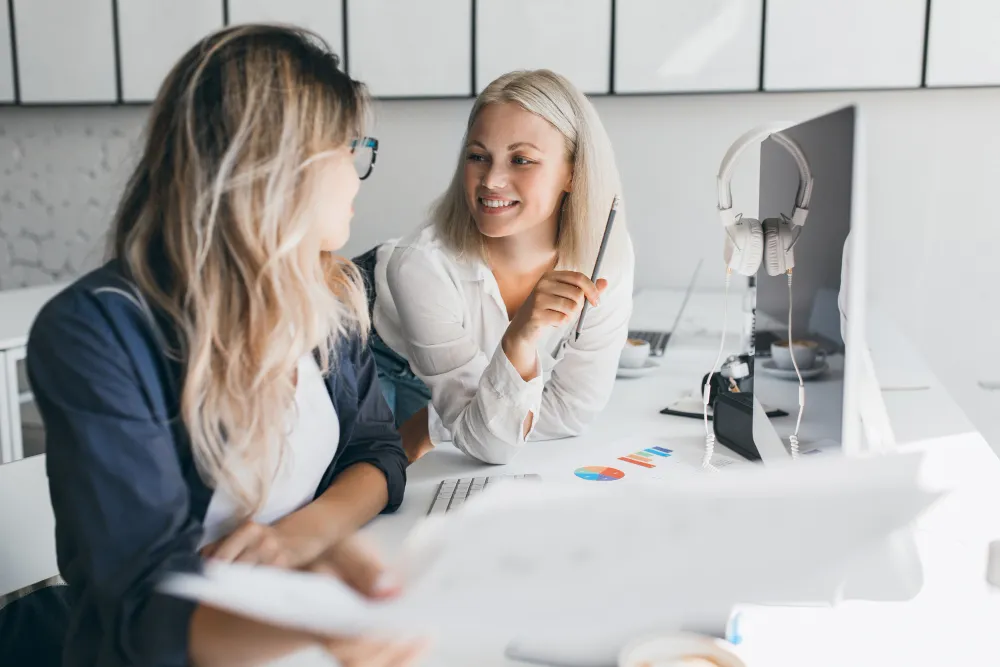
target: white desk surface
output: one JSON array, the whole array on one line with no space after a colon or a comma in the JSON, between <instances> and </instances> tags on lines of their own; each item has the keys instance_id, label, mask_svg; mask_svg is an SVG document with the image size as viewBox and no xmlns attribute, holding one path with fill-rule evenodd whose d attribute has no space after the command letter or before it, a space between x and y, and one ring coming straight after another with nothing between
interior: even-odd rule
<instances>
[{"instance_id":1,"label":"white desk surface","mask_svg":"<svg viewBox=\"0 0 1000 667\"><path fill-rule=\"evenodd\" d=\"M938 383L928 390L892 392L885 394L894 428L903 447L929 451L928 479L960 488L927 514L917 527L917 541L925 571L925 586L916 599L905 603L846 602L832 609L752 608L745 615L741 652L753 666L818 665L964 664L1000 664L1000 640L994 639L1000 620L1000 592L994 597L984 580L986 545L1000 533L1000 462ZM575 479L572 472L579 466L613 464L617 457L638 449L629 443L659 438L679 453L697 454L703 445L703 426L698 420L660 415L658 410L696 385L716 355L723 303L721 292L695 294L659 368L641 379L618 380L610 403L584 436L567 440L528 443L511 464L502 467L484 466L447 445L440 446L409 468L406 498L398 513L377 518L363 532L390 555L396 551L410 528L426 513L440 480L450 477L539 472L545 479ZM503 646L463 645L460 638L440 638L426 665L487 667L519 664L503 658ZM646 291L636 296L633 327L669 327L682 300L682 290ZM733 293L730 302L731 331L738 331L740 295ZM736 335L726 350L735 351Z\"/></svg>"},{"instance_id":2,"label":"white desk surface","mask_svg":"<svg viewBox=\"0 0 1000 667\"><path fill-rule=\"evenodd\" d=\"M0 291L0 350L12 349L24 346L27 342L28 335L32 324L43 305L64 288L65 284L51 285L21 289Z\"/></svg>"}]
</instances>

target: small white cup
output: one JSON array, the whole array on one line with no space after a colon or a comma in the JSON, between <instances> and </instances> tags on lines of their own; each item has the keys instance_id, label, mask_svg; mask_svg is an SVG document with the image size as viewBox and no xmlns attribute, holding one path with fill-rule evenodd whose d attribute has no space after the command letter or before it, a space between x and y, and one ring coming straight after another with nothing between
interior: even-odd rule
<instances>
[{"instance_id":1,"label":"small white cup","mask_svg":"<svg viewBox=\"0 0 1000 667\"><path fill-rule=\"evenodd\" d=\"M619 654L617 667L746 667L746 663L737 656L726 641L694 633L679 632L641 638L627 644Z\"/></svg>"},{"instance_id":2,"label":"small white cup","mask_svg":"<svg viewBox=\"0 0 1000 667\"><path fill-rule=\"evenodd\" d=\"M800 370L807 370L815 367L818 359L825 360L825 355L819 348L815 341L801 339L790 342L785 340L773 343L771 347L771 353L774 364L778 369L790 370L794 368L792 354Z\"/></svg>"},{"instance_id":3,"label":"small white cup","mask_svg":"<svg viewBox=\"0 0 1000 667\"><path fill-rule=\"evenodd\" d=\"M649 342L631 338L626 340L620 356L619 365L624 368L640 368L645 366L646 362L650 355L650 346Z\"/></svg>"}]
</instances>

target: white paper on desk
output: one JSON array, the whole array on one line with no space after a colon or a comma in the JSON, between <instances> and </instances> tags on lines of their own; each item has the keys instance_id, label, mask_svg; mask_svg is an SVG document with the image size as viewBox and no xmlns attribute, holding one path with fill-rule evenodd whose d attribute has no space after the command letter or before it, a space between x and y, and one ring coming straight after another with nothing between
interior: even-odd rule
<instances>
[{"instance_id":1,"label":"white paper on desk","mask_svg":"<svg viewBox=\"0 0 1000 667\"><path fill-rule=\"evenodd\" d=\"M743 468L699 476L679 476L668 484L600 485L502 484L465 505L461 510L422 524L411 535L400 561L410 583L405 594L391 602L366 602L332 578L260 568L213 566L201 577L178 578L169 585L170 592L274 623L339 634L376 630L504 638L533 633L569 641L598 637L614 643L648 630L685 626L719 614L736 603L832 602L853 555L918 516L937 496L916 484L920 454L884 456L867 460L831 458L800 461L783 466Z\"/></svg>"}]
</instances>

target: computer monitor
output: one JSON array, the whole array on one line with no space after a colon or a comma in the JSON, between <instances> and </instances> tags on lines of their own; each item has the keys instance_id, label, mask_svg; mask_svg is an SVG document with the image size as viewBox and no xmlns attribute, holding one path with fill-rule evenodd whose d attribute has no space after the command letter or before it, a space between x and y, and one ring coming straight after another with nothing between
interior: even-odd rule
<instances>
[{"instance_id":1,"label":"computer monitor","mask_svg":"<svg viewBox=\"0 0 1000 667\"><path fill-rule=\"evenodd\" d=\"M795 245L792 290L792 338L815 341L826 354L825 362L806 372L810 377L804 380L805 406L799 436L801 457L834 452L852 455L878 448L891 448L892 438L887 412L872 364L866 332L867 251L866 180L865 142L859 110L847 107L783 130L783 134L795 141L806 155L813 177L813 188L807 221ZM754 395L753 440L764 462L788 459L789 436L794 432L798 408L798 380L794 375L775 368L769 349L762 349L758 342L788 339L789 292L787 276L769 276L763 268L757 274L752 390ZM904 529L873 545L870 552L859 558L857 570L848 576L841 592L844 599L905 600L916 594L922 585L921 566L912 534ZM770 139L760 147L760 219L787 214L799 181L796 167L787 152ZM788 411L788 417L769 418L764 408Z\"/></svg>"},{"instance_id":2,"label":"computer monitor","mask_svg":"<svg viewBox=\"0 0 1000 667\"><path fill-rule=\"evenodd\" d=\"M814 180L808 218L794 246L795 265L792 274L792 339L814 343L818 353L813 367L800 368L805 392L805 407L798 436L802 455L837 449L849 454L861 452L887 422L885 411L869 359L865 332L866 254L867 249L864 144L858 111L853 105L787 128L781 133L798 143L809 162ZM788 339L789 291L787 275L769 276L762 266L756 277L756 317L752 384L756 407L753 417L754 442L764 461L788 457L789 437L796 428L799 392L797 374L780 363L786 360L771 355L771 345ZM789 215L799 181L795 161L771 138L762 143L760 157L759 219ZM788 417L766 417L765 410L781 409Z\"/></svg>"}]
</instances>

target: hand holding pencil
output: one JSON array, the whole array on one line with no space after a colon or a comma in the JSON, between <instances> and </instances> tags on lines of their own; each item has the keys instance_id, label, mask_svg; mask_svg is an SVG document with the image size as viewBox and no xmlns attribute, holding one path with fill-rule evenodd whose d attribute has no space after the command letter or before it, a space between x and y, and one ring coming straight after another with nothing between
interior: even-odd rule
<instances>
[{"instance_id":1,"label":"hand holding pencil","mask_svg":"<svg viewBox=\"0 0 1000 667\"><path fill-rule=\"evenodd\" d=\"M563 326L578 317L574 336L578 339L583 326L584 314L588 306L597 306L600 301L600 296L608 284L607 280L597 278L603 256L607 246L619 199L615 196L591 278L577 271L551 271L544 274L522 306L517 311L502 339L502 347L512 364L526 380L533 377L537 342L546 328Z\"/></svg>"}]
</instances>

